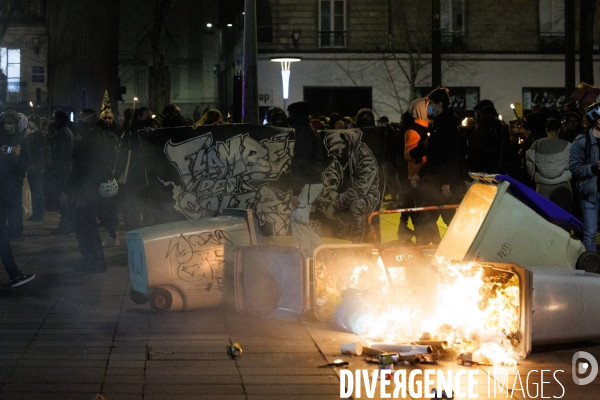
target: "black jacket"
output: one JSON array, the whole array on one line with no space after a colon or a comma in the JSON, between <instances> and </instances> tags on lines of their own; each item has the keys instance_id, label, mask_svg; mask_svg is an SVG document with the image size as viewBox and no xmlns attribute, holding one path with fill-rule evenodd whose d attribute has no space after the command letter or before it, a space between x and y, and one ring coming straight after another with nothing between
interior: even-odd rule
<instances>
[{"instance_id":1,"label":"black jacket","mask_svg":"<svg viewBox=\"0 0 600 400\"><path fill-rule=\"evenodd\" d=\"M292 183L292 193L297 196L305 184L310 184L323 183L322 173L323 146L316 130L310 124L307 119L305 123L300 122L294 123L295 137L293 155L291 163Z\"/></svg>"},{"instance_id":2,"label":"black jacket","mask_svg":"<svg viewBox=\"0 0 600 400\"><path fill-rule=\"evenodd\" d=\"M20 145L20 155L12 154L8 157L3 157L0 161L0 179L6 183L10 183L20 188L23 184L23 180L29 167L30 159L29 147L27 141L21 133L8 134L4 129L0 133L0 147L5 146L13 146Z\"/></svg>"},{"instance_id":3,"label":"black jacket","mask_svg":"<svg viewBox=\"0 0 600 400\"><path fill-rule=\"evenodd\" d=\"M46 159L46 136L43 131L38 130L34 132L29 134L27 138L28 143L29 147L30 157L30 161L29 172L40 172L44 170Z\"/></svg>"},{"instance_id":4,"label":"black jacket","mask_svg":"<svg viewBox=\"0 0 600 400\"><path fill-rule=\"evenodd\" d=\"M495 119L480 121L477 128L468 140L468 164L470 172L481 172L497 174L504 174L508 172L510 153L510 142L508 129L501 121Z\"/></svg>"},{"instance_id":5,"label":"black jacket","mask_svg":"<svg viewBox=\"0 0 600 400\"><path fill-rule=\"evenodd\" d=\"M51 174L66 180L69 175L73 158L74 140L74 136L71 130L68 127L64 126L57 130L54 139L54 144L51 149L48 169Z\"/></svg>"},{"instance_id":6,"label":"black jacket","mask_svg":"<svg viewBox=\"0 0 600 400\"><path fill-rule=\"evenodd\" d=\"M93 127L83 135L75 148L71 172L67 181L65 192L69 197L72 205L76 208L88 208L95 205L99 197L98 190L100 183L106 180L110 174L112 169L108 162L105 137L101 131L95 127Z\"/></svg>"},{"instance_id":7,"label":"black jacket","mask_svg":"<svg viewBox=\"0 0 600 400\"><path fill-rule=\"evenodd\" d=\"M122 135L118 147L118 153L114 173L115 177L119 179L126 169L127 165L129 151L131 151L128 174L127 173L126 185L134 185L137 187L147 187L146 183L145 166L143 156L143 151L141 145L141 139L138 131L145 128L142 123L135 123Z\"/></svg>"},{"instance_id":8,"label":"black jacket","mask_svg":"<svg viewBox=\"0 0 600 400\"><path fill-rule=\"evenodd\" d=\"M427 152L427 161L420 174L431 179L438 180L441 185L455 185L460 179L459 163L460 149L460 137L458 129L460 122L453 112L452 108L448 108L433 119L433 123L430 129L431 134L428 139Z\"/></svg>"}]
</instances>

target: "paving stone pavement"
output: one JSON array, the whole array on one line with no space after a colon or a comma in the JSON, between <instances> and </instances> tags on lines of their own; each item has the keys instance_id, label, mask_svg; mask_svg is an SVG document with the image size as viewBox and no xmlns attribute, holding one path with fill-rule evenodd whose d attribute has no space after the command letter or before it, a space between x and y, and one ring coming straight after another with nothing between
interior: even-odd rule
<instances>
[{"instance_id":1,"label":"paving stone pavement","mask_svg":"<svg viewBox=\"0 0 600 400\"><path fill-rule=\"evenodd\" d=\"M148 305L136 305L129 297L129 283L124 233L120 232L121 246L105 250L109 272L97 274L73 273L72 268L80 258L74 236L50 236L49 231L59 223L56 213L48 213L44 223L26 223L26 237L12 242L18 264L24 271L37 273L37 279L22 288L11 289L5 273L0 275L0 400L40 399L91 400L101 393L108 400L186 400L190 399L231 400L245 399L260 400L339 399L340 395L340 368L317 368L320 364L340 358L350 362L348 369L375 369L374 364L367 364L362 357L340 356L339 344L358 341L358 336L340 331L332 325L307 318L302 321L283 321L259 319L241 315L228 308L159 314L151 312ZM506 375L510 386L521 377L524 387L529 372L529 392L519 390L519 383L510 395L497 393L495 398L532 398L536 387L530 384L544 381L544 396L560 396L563 390L565 399L600 399L600 377L587 386L576 386L571 379L571 359L576 350L586 350L600 360L600 344L590 343L539 348L516 368L495 368L500 380ZM492 367L478 367L478 398L488 398L488 380L495 373ZM443 362L439 365L416 365L406 367L408 374L413 369L458 369L456 362ZM240 343L244 354L235 360L229 359L225 348L231 341ZM542 379L541 370L564 370L554 378L548 372ZM382 398L378 383L374 398Z\"/></svg>"}]
</instances>

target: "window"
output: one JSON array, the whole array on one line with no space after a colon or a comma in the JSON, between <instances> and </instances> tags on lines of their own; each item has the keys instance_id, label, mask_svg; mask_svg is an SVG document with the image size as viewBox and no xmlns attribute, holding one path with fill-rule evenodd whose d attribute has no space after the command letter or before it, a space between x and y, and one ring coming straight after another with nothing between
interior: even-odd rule
<instances>
[{"instance_id":1,"label":"window","mask_svg":"<svg viewBox=\"0 0 600 400\"><path fill-rule=\"evenodd\" d=\"M257 43L273 43L273 27L271 6L268 0L258 0L256 5L257 17Z\"/></svg>"},{"instance_id":2,"label":"window","mask_svg":"<svg viewBox=\"0 0 600 400\"><path fill-rule=\"evenodd\" d=\"M5 74L7 79L7 99L0 99L3 103L5 101L12 102L19 102L25 99L21 99L21 92L24 87L21 81L20 72L21 74L21 55L19 49L9 49L5 47L0 47L0 68L3 74Z\"/></svg>"},{"instance_id":3,"label":"window","mask_svg":"<svg viewBox=\"0 0 600 400\"><path fill-rule=\"evenodd\" d=\"M472 110L480 101L480 87L448 87L450 93L451 107L456 111L467 111ZM415 89L417 97L426 97L431 92L432 88L426 87L416 87Z\"/></svg>"},{"instance_id":4,"label":"window","mask_svg":"<svg viewBox=\"0 0 600 400\"><path fill-rule=\"evenodd\" d=\"M441 0L440 7L440 23L442 38L442 43L444 47L444 51L461 50L464 45L465 21L464 0Z\"/></svg>"},{"instance_id":5,"label":"window","mask_svg":"<svg viewBox=\"0 0 600 400\"><path fill-rule=\"evenodd\" d=\"M560 53L564 51L565 18L564 0L539 0L539 17L540 51L551 53Z\"/></svg>"},{"instance_id":6,"label":"window","mask_svg":"<svg viewBox=\"0 0 600 400\"><path fill-rule=\"evenodd\" d=\"M345 9L346 7L345 0L320 0L319 17L319 30L320 48L346 48L346 40Z\"/></svg>"}]
</instances>

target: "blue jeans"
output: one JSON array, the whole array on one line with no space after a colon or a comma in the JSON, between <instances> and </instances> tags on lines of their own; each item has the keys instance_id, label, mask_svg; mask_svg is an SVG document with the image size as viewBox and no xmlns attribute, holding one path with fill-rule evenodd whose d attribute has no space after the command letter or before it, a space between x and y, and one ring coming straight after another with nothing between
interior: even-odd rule
<instances>
[{"instance_id":1,"label":"blue jeans","mask_svg":"<svg viewBox=\"0 0 600 400\"><path fill-rule=\"evenodd\" d=\"M593 203L581 199L581 204L583 216L583 221L584 225L583 232L583 240L582 242L586 249L586 251L592 251L596 252L596 238L598 226L598 217L600 206L600 199Z\"/></svg>"}]
</instances>

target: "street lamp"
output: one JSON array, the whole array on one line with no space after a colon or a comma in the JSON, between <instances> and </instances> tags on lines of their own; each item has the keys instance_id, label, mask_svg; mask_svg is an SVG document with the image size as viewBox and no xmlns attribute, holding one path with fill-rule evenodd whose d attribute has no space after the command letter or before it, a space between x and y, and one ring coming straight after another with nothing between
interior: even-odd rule
<instances>
[{"instance_id":1,"label":"street lamp","mask_svg":"<svg viewBox=\"0 0 600 400\"><path fill-rule=\"evenodd\" d=\"M284 112L287 108L287 102L289 91L290 68L292 62L298 62L302 60L299 58L291 58L274 58L270 60L273 62L280 62L281 66L281 71L283 88Z\"/></svg>"}]
</instances>

